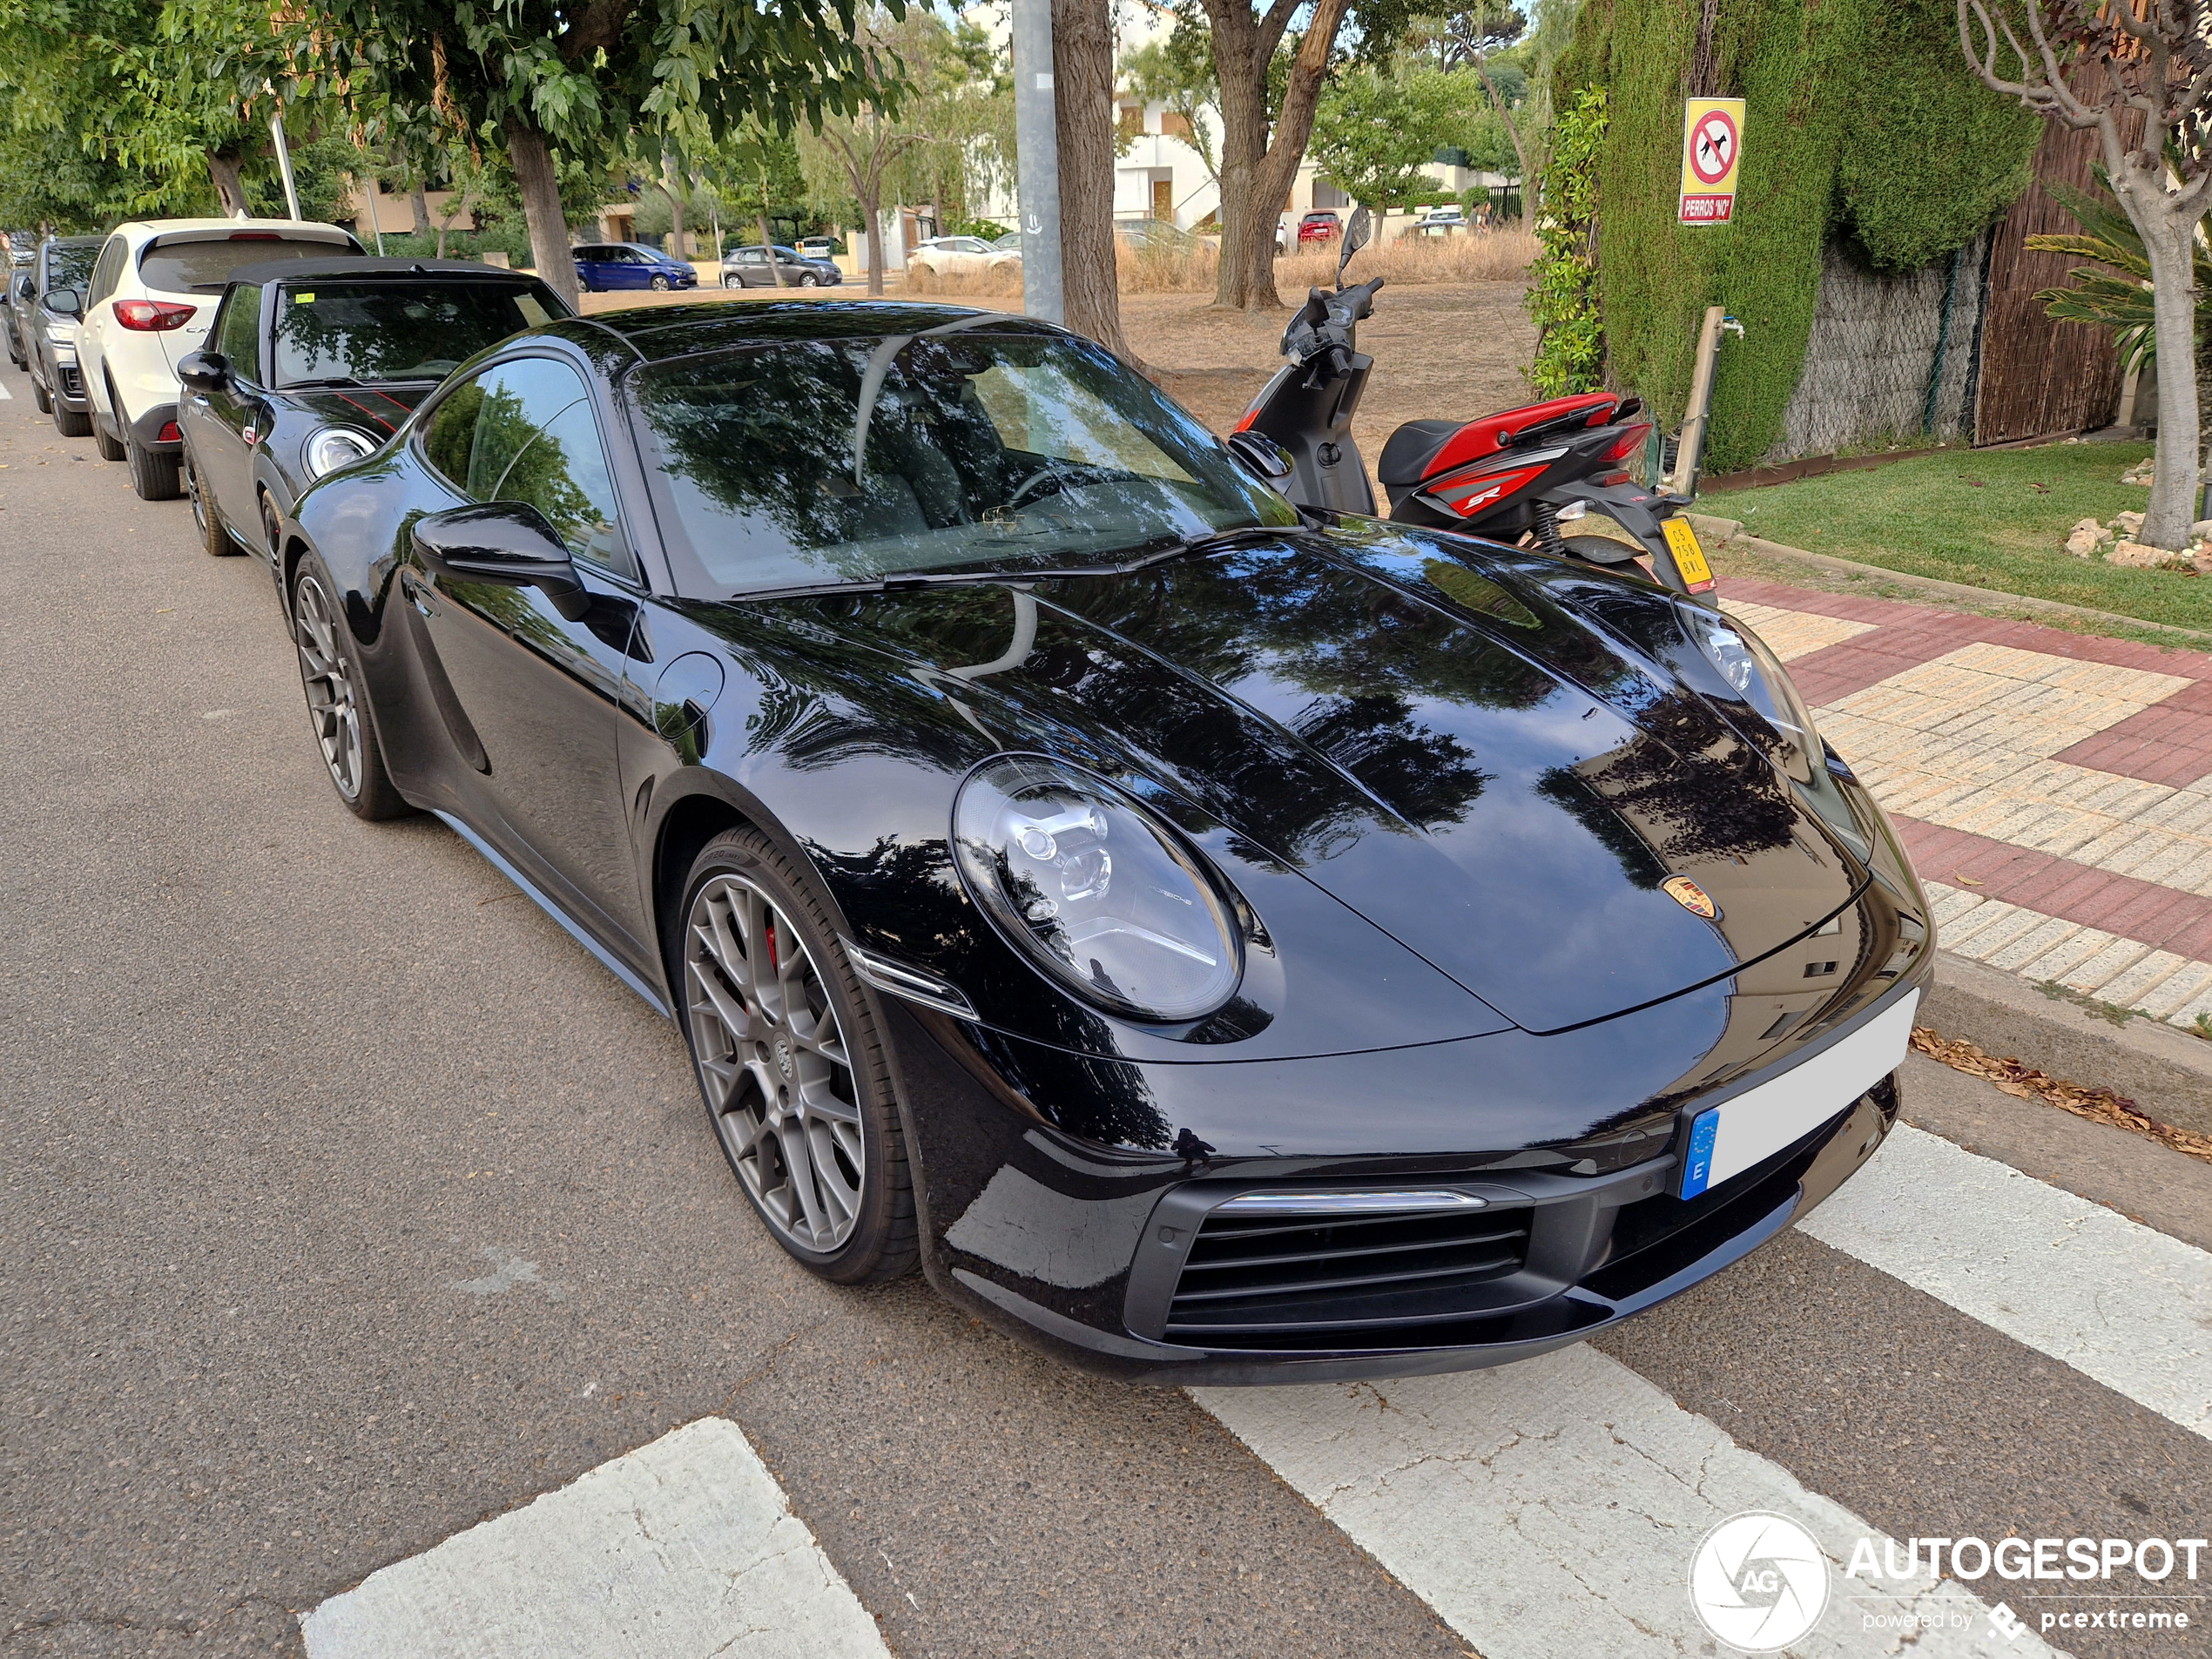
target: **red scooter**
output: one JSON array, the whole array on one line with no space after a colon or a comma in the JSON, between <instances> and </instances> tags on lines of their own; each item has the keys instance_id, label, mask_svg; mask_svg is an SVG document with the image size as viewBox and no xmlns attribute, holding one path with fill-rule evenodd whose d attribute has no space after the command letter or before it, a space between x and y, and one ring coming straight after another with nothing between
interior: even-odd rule
<instances>
[{"instance_id":1,"label":"red scooter","mask_svg":"<svg viewBox=\"0 0 2212 1659\"><path fill-rule=\"evenodd\" d=\"M1393 521L1467 532L1602 566L1629 567L1643 556L1662 584L1712 606L1714 579L1690 525L1678 513L1688 502L1635 484L1623 465L1644 446L1653 424L1637 419L1641 401L1602 392L1554 399L1470 421L1420 420L1399 426L1385 444L1377 469ZM1285 332L1282 351L1291 360L1263 388L1235 428L1231 443L1302 507L1372 516L1378 510L1364 461L1351 434L1352 421L1374 360L1356 349L1357 323L1368 316L1381 279L1346 287L1345 265L1367 238L1372 220L1360 208L1345 233L1335 292L1315 287ZM1565 534L1561 529L1591 511L1612 519L1637 540L1635 548L1609 536ZM1244 433L1271 441L1283 454L1266 455L1267 445L1237 440Z\"/></svg>"}]
</instances>

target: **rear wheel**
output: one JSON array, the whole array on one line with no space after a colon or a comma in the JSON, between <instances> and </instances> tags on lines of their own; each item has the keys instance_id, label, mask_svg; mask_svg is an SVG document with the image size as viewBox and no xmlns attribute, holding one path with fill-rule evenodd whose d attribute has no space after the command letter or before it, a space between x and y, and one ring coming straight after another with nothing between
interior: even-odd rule
<instances>
[{"instance_id":1,"label":"rear wheel","mask_svg":"<svg viewBox=\"0 0 2212 1659\"><path fill-rule=\"evenodd\" d=\"M187 451L184 458L183 478L195 526L200 536L204 550L212 556L230 556L244 550L224 527L212 500L207 496L203 482Z\"/></svg>"},{"instance_id":2,"label":"rear wheel","mask_svg":"<svg viewBox=\"0 0 2212 1659\"><path fill-rule=\"evenodd\" d=\"M312 553L302 558L293 579L291 619L308 711L329 778L349 811L363 819L378 820L402 816L411 810L390 782L364 705L365 685L333 583L318 559Z\"/></svg>"},{"instance_id":3,"label":"rear wheel","mask_svg":"<svg viewBox=\"0 0 2212 1659\"><path fill-rule=\"evenodd\" d=\"M103 459L112 462L126 459L128 451L122 439L111 435L106 426L100 424L96 419L94 424L97 444ZM119 426L121 419L119 414L111 414L111 417Z\"/></svg>"},{"instance_id":4,"label":"rear wheel","mask_svg":"<svg viewBox=\"0 0 2212 1659\"><path fill-rule=\"evenodd\" d=\"M176 455L161 454L147 449L133 438L127 442L127 454L134 489L140 498L148 501L165 501L178 499L181 493L179 458Z\"/></svg>"},{"instance_id":5,"label":"rear wheel","mask_svg":"<svg viewBox=\"0 0 2212 1659\"><path fill-rule=\"evenodd\" d=\"M853 975L810 878L758 831L732 830L709 843L695 863L686 891L681 950L683 1021L711 1122L739 1184L778 1243L812 1272L841 1285L877 1284L907 1272L917 1261L917 1224L900 1122L887 1054L868 999Z\"/></svg>"}]
</instances>

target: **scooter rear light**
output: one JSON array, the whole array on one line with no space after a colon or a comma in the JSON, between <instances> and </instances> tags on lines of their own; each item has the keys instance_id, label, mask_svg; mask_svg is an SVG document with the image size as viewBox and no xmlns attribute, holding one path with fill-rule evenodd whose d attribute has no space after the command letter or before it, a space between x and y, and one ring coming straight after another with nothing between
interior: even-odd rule
<instances>
[{"instance_id":1,"label":"scooter rear light","mask_svg":"<svg viewBox=\"0 0 2212 1659\"><path fill-rule=\"evenodd\" d=\"M1606 461L1615 462L1624 460L1643 446L1653 428L1652 423L1636 423L1626 428L1622 435L1605 453L1602 458Z\"/></svg>"},{"instance_id":2,"label":"scooter rear light","mask_svg":"<svg viewBox=\"0 0 2212 1659\"><path fill-rule=\"evenodd\" d=\"M170 332L183 327L196 313L197 307L175 303L134 299L118 301L113 308L117 320L125 329L138 332Z\"/></svg>"}]
</instances>

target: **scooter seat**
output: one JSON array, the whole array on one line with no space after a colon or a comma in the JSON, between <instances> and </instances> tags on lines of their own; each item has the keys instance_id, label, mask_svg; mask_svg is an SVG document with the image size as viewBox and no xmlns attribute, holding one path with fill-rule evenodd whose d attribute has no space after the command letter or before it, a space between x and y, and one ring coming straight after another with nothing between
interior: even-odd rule
<instances>
[{"instance_id":1,"label":"scooter seat","mask_svg":"<svg viewBox=\"0 0 2212 1659\"><path fill-rule=\"evenodd\" d=\"M1417 420L1400 426L1388 437L1378 460L1378 478L1386 486L1414 483L1426 475L1428 462L1466 423L1449 420Z\"/></svg>"},{"instance_id":2,"label":"scooter seat","mask_svg":"<svg viewBox=\"0 0 2212 1659\"><path fill-rule=\"evenodd\" d=\"M1468 422L1433 420L1409 421L1391 435L1379 457L1377 475L1386 486L1410 486L1446 469L1500 452L1521 435L1540 428L1588 421L1616 408L1620 400L1611 394L1595 393L1563 397L1502 411Z\"/></svg>"}]
</instances>

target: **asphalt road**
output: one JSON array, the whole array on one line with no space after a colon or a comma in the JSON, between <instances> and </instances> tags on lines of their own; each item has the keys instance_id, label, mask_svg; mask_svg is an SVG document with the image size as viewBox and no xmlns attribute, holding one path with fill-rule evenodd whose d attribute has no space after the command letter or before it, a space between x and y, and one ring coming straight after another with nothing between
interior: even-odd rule
<instances>
[{"instance_id":1,"label":"asphalt road","mask_svg":"<svg viewBox=\"0 0 2212 1659\"><path fill-rule=\"evenodd\" d=\"M370 826L341 810L310 740L292 652L264 569L199 550L184 504L138 502L125 472L35 414L23 374L0 370L0 1653L13 1656L298 1653L297 1615L367 1575L710 1413L735 1418L899 1655L1458 1655L1467 1643L1188 1396L1095 1382L1040 1360L940 1303L918 1279L865 1294L825 1287L787 1263L745 1210L703 1116L678 1037L456 837L430 819ZM1795 1233L1601 1345L1737 1440L1894 1534L2203 1534L2212 1454L2203 1437L1829 1246ZM2080 1124L2037 1150L2043 1180L2112 1188L2151 1177ZM1925 1064L1914 1076L1961 1121L2020 1114L2019 1103ZM2138 1652L2084 1636L2077 1653Z\"/></svg>"}]
</instances>

